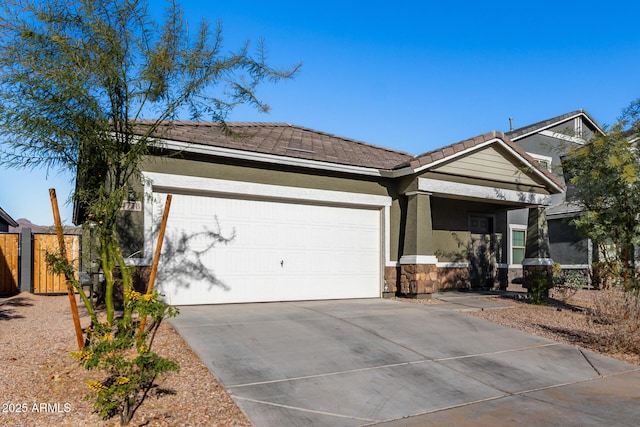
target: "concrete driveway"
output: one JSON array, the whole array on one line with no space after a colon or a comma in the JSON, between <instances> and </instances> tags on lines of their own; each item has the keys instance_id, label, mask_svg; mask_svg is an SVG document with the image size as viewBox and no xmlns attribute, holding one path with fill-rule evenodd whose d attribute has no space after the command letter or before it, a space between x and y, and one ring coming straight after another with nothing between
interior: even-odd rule
<instances>
[{"instance_id":1,"label":"concrete driveway","mask_svg":"<svg viewBox=\"0 0 640 427\"><path fill-rule=\"evenodd\" d=\"M420 305L379 299L195 306L180 307L181 315L170 321L226 389L255 426L357 426L382 424L388 426L438 426L442 425L475 426L517 425L538 426L636 426L640 417L640 367L497 325L458 312L474 306L473 298L464 303L451 301L447 304ZM500 304L489 299L475 299L477 306L491 307Z\"/></svg>"}]
</instances>

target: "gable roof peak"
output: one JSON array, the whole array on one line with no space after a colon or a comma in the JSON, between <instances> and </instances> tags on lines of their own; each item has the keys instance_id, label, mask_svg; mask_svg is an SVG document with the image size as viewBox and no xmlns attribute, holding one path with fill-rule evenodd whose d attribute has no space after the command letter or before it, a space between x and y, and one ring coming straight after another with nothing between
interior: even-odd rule
<instances>
[{"instance_id":1,"label":"gable roof peak","mask_svg":"<svg viewBox=\"0 0 640 427\"><path fill-rule=\"evenodd\" d=\"M480 149L492 144L497 143L508 149L526 165L536 171L537 174L543 176L546 181L551 183L559 193L564 187L563 183L553 174L540 166L537 162L520 147L516 144L504 133L500 131L493 130L484 134L465 140L434 150L421 154L408 161L396 166L396 170L409 168L414 172L420 172L430 168L452 160L475 150Z\"/></svg>"},{"instance_id":2,"label":"gable roof peak","mask_svg":"<svg viewBox=\"0 0 640 427\"><path fill-rule=\"evenodd\" d=\"M511 130L505 133L511 140L516 140L528 135L545 129L551 127L568 120L581 116L591 123L595 129L604 134L604 129L585 109L580 109L569 112L550 118L546 119Z\"/></svg>"},{"instance_id":3,"label":"gable roof peak","mask_svg":"<svg viewBox=\"0 0 640 427\"><path fill-rule=\"evenodd\" d=\"M503 133L495 130L443 147L420 154L409 161L399 165L395 168L398 169L403 168L408 166L416 169L434 162L438 160L458 155L462 152L469 150L481 144L483 144L493 139L508 139Z\"/></svg>"}]
</instances>

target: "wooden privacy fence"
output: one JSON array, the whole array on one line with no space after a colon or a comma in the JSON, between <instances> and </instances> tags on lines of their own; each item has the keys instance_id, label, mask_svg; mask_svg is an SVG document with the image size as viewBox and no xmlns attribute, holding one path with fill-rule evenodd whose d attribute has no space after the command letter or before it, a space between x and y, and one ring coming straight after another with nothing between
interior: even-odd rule
<instances>
[{"instance_id":1,"label":"wooden privacy fence","mask_svg":"<svg viewBox=\"0 0 640 427\"><path fill-rule=\"evenodd\" d=\"M46 261L46 253L57 251L58 245L57 240L57 236L52 234L33 234L33 293L67 293L66 278L62 275L57 275L52 272ZM80 236L76 235L64 235L67 256L73 261L76 272L79 271L80 261Z\"/></svg>"},{"instance_id":2,"label":"wooden privacy fence","mask_svg":"<svg viewBox=\"0 0 640 427\"><path fill-rule=\"evenodd\" d=\"M10 234L0 233L0 295L5 296L14 295L18 293L19 250L19 234Z\"/></svg>"}]
</instances>

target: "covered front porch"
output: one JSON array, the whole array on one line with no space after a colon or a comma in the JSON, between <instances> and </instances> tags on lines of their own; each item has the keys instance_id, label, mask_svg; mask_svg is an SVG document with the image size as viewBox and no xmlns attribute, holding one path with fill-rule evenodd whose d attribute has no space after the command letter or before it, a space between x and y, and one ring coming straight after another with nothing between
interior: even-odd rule
<instances>
[{"instance_id":1,"label":"covered front porch","mask_svg":"<svg viewBox=\"0 0 640 427\"><path fill-rule=\"evenodd\" d=\"M477 290L506 289L508 285L508 272L514 249L524 251L526 255L523 265L552 265L548 249L548 234L544 207L552 203L554 194L561 194L562 188L537 168L532 168L530 159L513 149L512 145L498 137L475 149L470 149L462 155L424 167L400 192L399 200L401 215L397 263L385 267L384 296L396 295L419 298L445 290ZM507 219L509 210L529 208L529 217L525 241L515 245Z\"/></svg>"}]
</instances>

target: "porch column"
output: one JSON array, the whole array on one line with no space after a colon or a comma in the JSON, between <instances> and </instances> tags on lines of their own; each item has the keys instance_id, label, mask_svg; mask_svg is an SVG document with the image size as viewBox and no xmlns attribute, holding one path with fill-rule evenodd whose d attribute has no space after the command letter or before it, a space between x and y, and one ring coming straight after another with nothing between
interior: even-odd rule
<instances>
[{"instance_id":1,"label":"porch column","mask_svg":"<svg viewBox=\"0 0 640 427\"><path fill-rule=\"evenodd\" d=\"M548 287L550 287L552 282L552 269L553 261L550 255L550 249L546 216L546 212L544 207L534 207L528 209L528 222L525 253L525 257L522 262L523 270L524 285L528 288L533 274L537 272L541 272L547 276ZM548 296L548 290L545 295Z\"/></svg>"},{"instance_id":2,"label":"porch column","mask_svg":"<svg viewBox=\"0 0 640 427\"><path fill-rule=\"evenodd\" d=\"M423 192L414 192L408 194L406 225L403 255L434 255L434 251L432 247L432 237L433 231L432 226L431 207L430 194Z\"/></svg>"},{"instance_id":3,"label":"porch column","mask_svg":"<svg viewBox=\"0 0 640 427\"><path fill-rule=\"evenodd\" d=\"M419 298L426 297L437 289L437 259L433 245L433 235L430 193L421 191L407 193L407 207L404 236L403 255L400 259L400 274L399 293L408 296Z\"/></svg>"}]
</instances>

